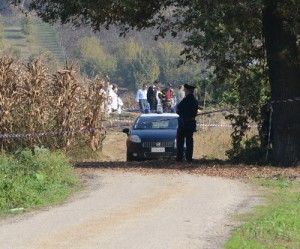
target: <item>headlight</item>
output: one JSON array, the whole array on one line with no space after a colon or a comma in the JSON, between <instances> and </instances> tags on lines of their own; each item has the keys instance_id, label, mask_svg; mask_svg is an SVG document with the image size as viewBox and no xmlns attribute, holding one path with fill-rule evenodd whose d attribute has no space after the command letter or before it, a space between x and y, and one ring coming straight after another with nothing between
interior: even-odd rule
<instances>
[{"instance_id":1,"label":"headlight","mask_svg":"<svg viewBox=\"0 0 300 249\"><path fill-rule=\"evenodd\" d=\"M135 135L131 135L129 138L129 140L135 143L141 143L141 140L139 136Z\"/></svg>"}]
</instances>

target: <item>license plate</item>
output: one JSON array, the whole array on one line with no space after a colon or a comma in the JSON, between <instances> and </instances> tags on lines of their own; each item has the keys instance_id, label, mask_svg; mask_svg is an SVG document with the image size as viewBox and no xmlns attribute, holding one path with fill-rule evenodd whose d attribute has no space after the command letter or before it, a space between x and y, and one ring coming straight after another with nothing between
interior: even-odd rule
<instances>
[{"instance_id":1,"label":"license plate","mask_svg":"<svg viewBox=\"0 0 300 249\"><path fill-rule=\"evenodd\" d=\"M165 148L163 147L152 147L151 150L151 152L165 152Z\"/></svg>"}]
</instances>

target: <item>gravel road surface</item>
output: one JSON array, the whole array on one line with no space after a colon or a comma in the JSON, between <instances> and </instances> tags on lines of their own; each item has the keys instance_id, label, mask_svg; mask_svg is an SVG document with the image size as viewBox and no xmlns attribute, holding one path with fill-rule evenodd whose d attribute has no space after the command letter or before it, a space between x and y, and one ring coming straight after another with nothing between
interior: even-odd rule
<instances>
[{"instance_id":1,"label":"gravel road surface","mask_svg":"<svg viewBox=\"0 0 300 249\"><path fill-rule=\"evenodd\" d=\"M198 249L221 248L237 223L232 217L236 214L249 209L256 197L256 193L246 184L237 180L233 180L189 174L175 171L158 172L154 171L146 172L130 172L119 169L98 169L90 172L85 191L78 193L64 204L42 210L0 220L0 248L7 249L97 249Z\"/></svg>"}]
</instances>

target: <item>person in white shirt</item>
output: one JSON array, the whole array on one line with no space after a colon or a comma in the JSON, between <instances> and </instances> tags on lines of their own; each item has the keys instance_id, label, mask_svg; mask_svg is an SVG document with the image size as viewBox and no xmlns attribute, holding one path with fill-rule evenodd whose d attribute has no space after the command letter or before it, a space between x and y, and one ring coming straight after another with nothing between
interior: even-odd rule
<instances>
[{"instance_id":1,"label":"person in white shirt","mask_svg":"<svg viewBox=\"0 0 300 249\"><path fill-rule=\"evenodd\" d=\"M111 95L113 90L112 89L112 85L108 83L108 85L106 91L107 96L106 103L106 113L109 114L112 112L112 99Z\"/></svg>"},{"instance_id":2,"label":"person in white shirt","mask_svg":"<svg viewBox=\"0 0 300 249\"><path fill-rule=\"evenodd\" d=\"M117 112L118 108L118 94L117 96L118 87L115 83L112 87L112 92L111 90L110 95L112 100L111 109L112 107L112 112Z\"/></svg>"},{"instance_id":3,"label":"person in white shirt","mask_svg":"<svg viewBox=\"0 0 300 249\"><path fill-rule=\"evenodd\" d=\"M118 96L117 100L118 102L118 106L117 113L120 114L122 113L123 102L121 98Z\"/></svg>"},{"instance_id":4,"label":"person in white shirt","mask_svg":"<svg viewBox=\"0 0 300 249\"><path fill-rule=\"evenodd\" d=\"M147 100L147 84L143 84L141 89L138 90L136 94L136 102L138 102L140 110L141 113L145 113L149 112L149 104Z\"/></svg>"},{"instance_id":5,"label":"person in white shirt","mask_svg":"<svg viewBox=\"0 0 300 249\"><path fill-rule=\"evenodd\" d=\"M163 110L161 100L159 97L159 96L161 93L160 89L158 89L156 94L157 104L157 112L159 113L163 113Z\"/></svg>"}]
</instances>

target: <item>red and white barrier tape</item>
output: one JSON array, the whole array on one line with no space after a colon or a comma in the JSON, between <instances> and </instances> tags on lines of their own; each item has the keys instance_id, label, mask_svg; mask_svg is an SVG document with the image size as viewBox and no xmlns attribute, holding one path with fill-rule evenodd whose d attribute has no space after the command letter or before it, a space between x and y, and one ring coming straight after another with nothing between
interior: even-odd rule
<instances>
[{"instance_id":1,"label":"red and white barrier tape","mask_svg":"<svg viewBox=\"0 0 300 249\"><path fill-rule=\"evenodd\" d=\"M51 135L61 135L71 133L85 132L89 132L91 131L104 129L104 127L100 127L98 128L87 128L76 130L72 130L57 132L43 132L39 133L21 134L0 134L0 138L11 138L28 137L44 136Z\"/></svg>"},{"instance_id":2,"label":"red and white barrier tape","mask_svg":"<svg viewBox=\"0 0 300 249\"><path fill-rule=\"evenodd\" d=\"M43 132L39 133L23 134L0 134L0 138L10 138L29 137L40 136L55 135L73 133L84 132L88 132L96 130L100 130L106 128L111 128L115 126L112 126L108 127L87 128L76 130L72 130L57 132ZM243 108L246 109L250 107L244 107L240 106L240 107L231 108L227 108L206 112L204 112L197 115L198 116L206 115L214 113L229 111L235 110ZM210 127L232 127L232 125L228 124L214 124L198 123L197 126ZM300 97L295 97L297 98L292 98L284 100L270 101L270 103L268 104L287 103L295 101L300 101ZM119 122L123 123L122 122L130 124L133 122L129 120L117 120L113 119L115 120L105 120L103 121ZM256 125L249 125L249 127L259 127ZM157 120L160 121L164 121L169 120L171 119L166 119L162 120ZM176 118L171 118L174 119Z\"/></svg>"}]
</instances>

